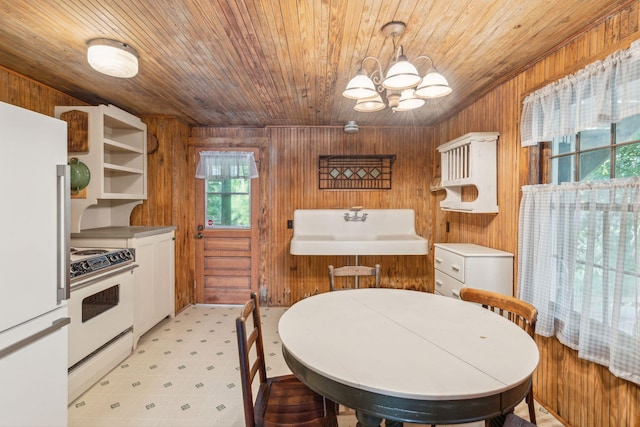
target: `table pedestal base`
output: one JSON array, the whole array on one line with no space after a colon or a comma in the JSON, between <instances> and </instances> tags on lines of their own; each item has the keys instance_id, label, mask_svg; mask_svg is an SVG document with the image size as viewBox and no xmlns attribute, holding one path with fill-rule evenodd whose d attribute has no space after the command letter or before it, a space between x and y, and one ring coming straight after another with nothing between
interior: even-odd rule
<instances>
[{"instance_id":1,"label":"table pedestal base","mask_svg":"<svg viewBox=\"0 0 640 427\"><path fill-rule=\"evenodd\" d=\"M380 427L383 418L358 411L356 411L356 417L358 421L357 427ZM385 427L403 427L403 423L399 421L385 420Z\"/></svg>"}]
</instances>

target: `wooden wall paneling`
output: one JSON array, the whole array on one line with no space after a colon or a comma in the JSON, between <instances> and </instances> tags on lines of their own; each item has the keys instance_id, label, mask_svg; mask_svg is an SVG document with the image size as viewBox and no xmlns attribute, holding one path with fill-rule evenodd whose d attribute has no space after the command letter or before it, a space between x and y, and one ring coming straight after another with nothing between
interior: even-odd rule
<instances>
[{"instance_id":1,"label":"wooden wall paneling","mask_svg":"<svg viewBox=\"0 0 640 427\"><path fill-rule=\"evenodd\" d=\"M148 198L140 205L136 206L132 212L130 221L132 225L161 226L173 225L177 227L175 233L175 310L179 311L194 301L193 288L194 278L192 232L193 205L192 191L185 191L185 176L188 176L188 147L189 127L174 117L158 116L143 116L142 120L147 124L147 132L156 136L158 143L158 150L148 155L147 162L148 171L147 178L147 186Z\"/></svg>"},{"instance_id":2,"label":"wooden wall paneling","mask_svg":"<svg viewBox=\"0 0 640 427\"><path fill-rule=\"evenodd\" d=\"M54 107L57 105L87 105L85 102L27 78L12 71L0 66L0 101L38 112L53 117L54 115Z\"/></svg>"},{"instance_id":3,"label":"wooden wall paneling","mask_svg":"<svg viewBox=\"0 0 640 427\"><path fill-rule=\"evenodd\" d=\"M293 219L294 209L337 208L347 209L351 206L362 205L365 209L406 207L416 209L416 229L418 233L430 239L431 229L428 189L433 146L430 128L415 128L409 129L361 128L359 133L351 135L345 134L341 128L269 128L271 176L269 182L269 211L273 213L268 221L276 248L265 255L271 259L272 272L265 278L269 291L269 305L286 305L317 292L328 291L327 264L341 265L352 264L355 257L295 256L289 254L289 243L294 231L286 229L286 219ZM393 166L392 190L361 191L351 190L318 190L317 171L319 154L394 154L398 156ZM381 262L383 269L383 285L397 287L413 287L426 290L431 282L429 257L373 257L359 257L360 264Z\"/></svg>"},{"instance_id":4,"label":"wooden wall paneling","mask_svg":"<svg viewBox=\"0 0 640 427\"><path fill-rule=\"evenodd\" d=\"M9 78L11 73L4 68L0 67L0 101L7 102L9 101Z\"/></svg>"},{"instance_id":5,"label":"wooden wall paneling","mask_svg":"<svg viewBox=\"0 0 640 427\"><path fill-rule=\"evenodd\" d=\"M172 205L173 221L177 228L176 233L176 244L175 248L176 254L176 310L182 309L195 300L193 283L195 279L194 260L193 230L191 228L194 216L194 200L193 187L189 173L195 170L190 168L191 165L188 146L189 128L181 123L176 125L176 134L173 143L173 163L172 192L173 196ZM160 138L160 134L155 136Z\"/></svg>"}]
</instances>

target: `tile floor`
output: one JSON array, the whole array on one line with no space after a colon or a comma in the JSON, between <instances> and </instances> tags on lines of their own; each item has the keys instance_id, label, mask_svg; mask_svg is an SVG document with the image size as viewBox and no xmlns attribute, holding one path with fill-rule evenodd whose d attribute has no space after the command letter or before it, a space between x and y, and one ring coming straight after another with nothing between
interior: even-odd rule
<instances>
[{"instance_id":1,"label":"tile floor","mask_svg":"<svg viewBox=\"0 0 640 427\"><path fill-rule=\"evenodd\" d=\"M237 348L234 322L240 311L240 306L206 305L195 305L187 308L171 319L166 319L142 337L134 353L81 396L69 405L69 427L181 427L243 427L242 396L237 365ZM262 307L263 326L266 360L270 376L290 373L283 359L277 329L278 321L285 309ZM548 427L563 426L542 408L538 408L538 425ZM342 409L339 418L339 427L353 427L357 424L352 410ZM526 405L520 404L515 412L528 420Z\"/></svg>"}]
</instances>

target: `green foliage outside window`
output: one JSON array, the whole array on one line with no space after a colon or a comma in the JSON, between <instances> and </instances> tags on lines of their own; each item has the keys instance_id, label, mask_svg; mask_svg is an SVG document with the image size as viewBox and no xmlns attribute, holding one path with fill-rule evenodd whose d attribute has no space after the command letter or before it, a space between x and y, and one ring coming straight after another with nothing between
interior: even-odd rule
<instances>
[{"instance_id":1,"label":"green foliage outside window","mask_svg":"<svg viewBox=\"0 0 640 427\"><path fill-rule=\"evenodd\" d=\"M556 138L552 143L551 166L553 183L580 181L603 180L626 177L640 176L640 116L634 116L626 119L617 124L612 124L610 128L599 128L581 132L576 136L572 135ZM615 161L612 166L612 157Z\"/></svg>"},{"instance_id":2,"label":"green foliage outside window","mask_svg":"<svg viewBox=\"0 0 640 427\"><path fill-rule=\"evenodd\" d=\"M251 223L250 194L250 179L234 178L232 179L207 179L205 192L206 198L206 228L250 228Z\"/></svg>"}]
</instances>

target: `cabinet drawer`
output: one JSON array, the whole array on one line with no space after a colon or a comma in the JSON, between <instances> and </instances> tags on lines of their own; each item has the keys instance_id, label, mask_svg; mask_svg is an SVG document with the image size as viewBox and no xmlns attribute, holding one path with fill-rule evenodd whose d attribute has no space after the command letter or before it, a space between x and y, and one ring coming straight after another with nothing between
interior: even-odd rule
<instances>
[{"instance_id":1,"label":"cabinet drawer","mask_svg":"<svg viewBox=\"0 0 640 427\"><path fill-rule=\"evenodd\" d=\"M459 298L459 290L463 287L463 283L440 271L436 270L435 273L435 293L448 297Z\"/></svg>"},{"instance_id":2,"label":"cabinet drawer","mask_svg":"<svg viewBox=\"0 0 640 427\"><path fill-rule=\"evenodd\" d=\"M462 256L448 251L436 246L434 258L435 269L443 272L461 282L465 282L465 258Z\"/></svg>"}]
</instances>

